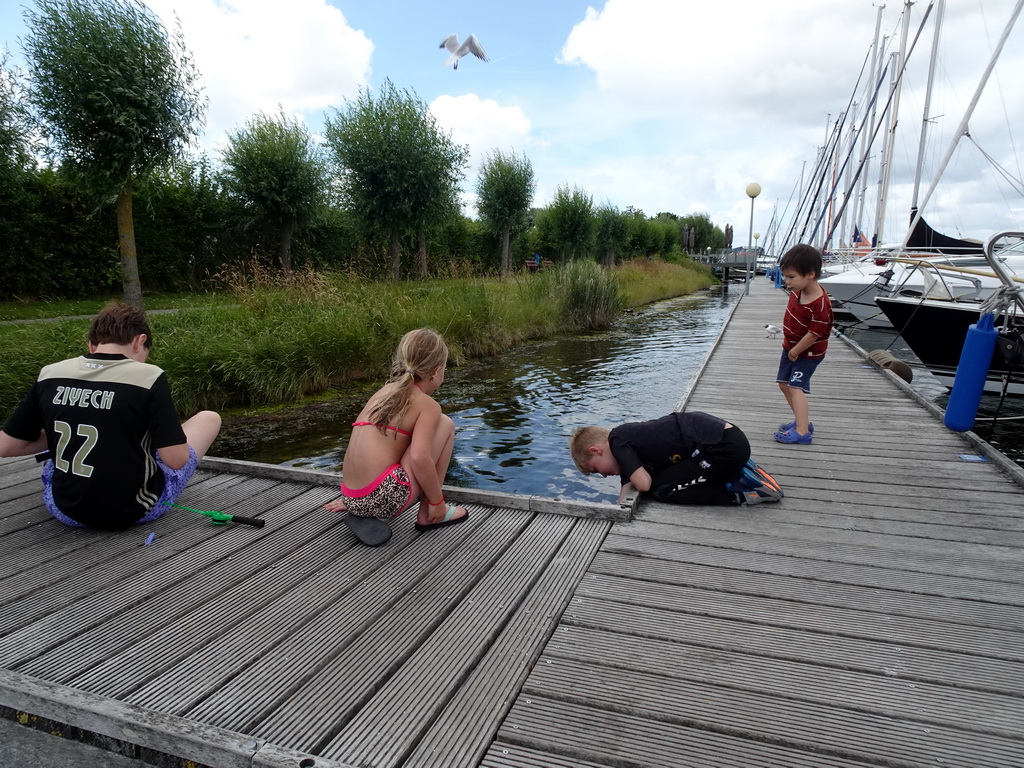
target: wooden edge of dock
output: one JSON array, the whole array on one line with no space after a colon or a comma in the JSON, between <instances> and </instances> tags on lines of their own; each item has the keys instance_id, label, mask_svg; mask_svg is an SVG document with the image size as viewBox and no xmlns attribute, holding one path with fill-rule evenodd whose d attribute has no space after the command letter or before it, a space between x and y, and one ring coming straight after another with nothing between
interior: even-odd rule
<instances>
[{"instance_id":1,"label":"wooden edge of dock","mask_svg":"<svg viewBox=\"0 0 1024 768\"><path fill-rule=\"evenodd\" d=\"M348 764L289 749L239 733L97 695L0 668L0 698L5 702L2 715L29 728L87 744L95 744L110 752L110 740L143 750L143 758L159 760L159 764L188 764L180 761L223 768L291 768L314 765L318 768L353 768Z\"/></svg>"},{"instance_id":2,"label":"wooden edge of dock","mask_svg":"<svg viewBox=\"0 0 1024 768\"><path fill-rule=\"evenodd\" d=\"M630 521L638 499L636 495L628 498L623 505L569 500L531 495L513 494L503 492L444 485L442 489L446 497L462 503L473 503L537 513L558 514L590 519L601 519L619 522ZM340 473L206 456L200 463L201 468L212 471L241 474L278 480L305 483L316 486L339 486L342 478Z\"/></svg>"},{"instance_id":3,"label":"wooden edge of dock","mask_svg":"<svg viewBox=\"0 0 1024 768\"><path fill-rule=\"evenodd\" d=\"M917 403L924 407L933 417L942 422L945 414L944 410L919 392L908 382L892 371L877 365L869 356L868 351L863 349L856 341L838 332L835 336L843 342L866 362L876 368L880 373L888 378L893 384ZM960 433L968 443L1018 485L1024 488L1024 469L973 431Z\"/></svg>"}]
</instances>

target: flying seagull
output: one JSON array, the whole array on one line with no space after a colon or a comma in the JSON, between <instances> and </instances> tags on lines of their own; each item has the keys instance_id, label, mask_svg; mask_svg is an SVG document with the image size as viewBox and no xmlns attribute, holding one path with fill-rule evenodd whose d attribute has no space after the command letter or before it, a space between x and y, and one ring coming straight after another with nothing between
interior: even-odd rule
<instances>
[{"instance_id":1,"label":"flying seagull","mask_svg":"<svg viewBox=\"0 0 1024 768\"><path fill-rule=\"evenodd\" d=\"M468 54L471 53L485 62L489 60L486 53L474 34L470 34L466 40L460 45L456 34L451 34L441 43L439 47L447 49L451 55L448 58L444 63L444 66L454 64L454 70L458 68L459 59Z\"/></svg>"}]
</instances>

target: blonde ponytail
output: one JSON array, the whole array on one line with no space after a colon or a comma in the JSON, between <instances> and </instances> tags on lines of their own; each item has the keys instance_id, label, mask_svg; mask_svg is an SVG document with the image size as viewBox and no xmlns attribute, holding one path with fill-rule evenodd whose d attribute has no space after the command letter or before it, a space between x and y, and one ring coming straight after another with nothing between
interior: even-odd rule
<instances>
[{"instance_id":1,"label":"blonde ponytail","mask_svg":"<svg viewBox=\"0 0 1024 768\"><path fill-rule=\"evenodd\" d=\"M367 419L385 435L389 434L388 427L400 425L414 394L414 386L417 382L427 378L447 362L448 350L443 338L435 331L429 328L422 328L406 333L401 339L393 362L390 383L396 384L391 391L380 399L367 414ZM397 438L397 432L391 431L392 435Z\"/></svg>"}]
</instances>

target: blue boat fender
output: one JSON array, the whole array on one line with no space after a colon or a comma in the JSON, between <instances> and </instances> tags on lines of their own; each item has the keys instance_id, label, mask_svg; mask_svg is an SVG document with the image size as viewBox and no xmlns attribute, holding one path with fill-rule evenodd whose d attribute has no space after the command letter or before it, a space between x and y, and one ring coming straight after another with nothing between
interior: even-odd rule
<instances>
[{"instance_id":1,"label":"blue boat fender","mask_svg":"<svg viewBox=\"0 0 1024 768\"><path fill-rule=\"evenodd\" d=\"M953 431L966 432L973 427L977 414L986 379L991 363L998 335L994 327L994 313L985 313L977 323L970 326L964 343L944 417L944 424Z\"/></svg>"}]
</instances>

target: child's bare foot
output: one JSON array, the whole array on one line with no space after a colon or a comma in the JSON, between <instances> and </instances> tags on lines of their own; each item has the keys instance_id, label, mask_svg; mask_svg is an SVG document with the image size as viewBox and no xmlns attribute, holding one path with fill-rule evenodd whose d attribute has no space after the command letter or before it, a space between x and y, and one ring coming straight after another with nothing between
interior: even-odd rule
<instances>
[{"instance_id":1,"label":"child's bare foot","mask_svg":"<svg viewBox=\"0 0 1024 768\"><path fill-rule=\"evenodd\" d=\"M347 510L344 500L340 498L329 502L324 505L325 509L332 512L343 512Z\"/></svg>"}]
</instances>

